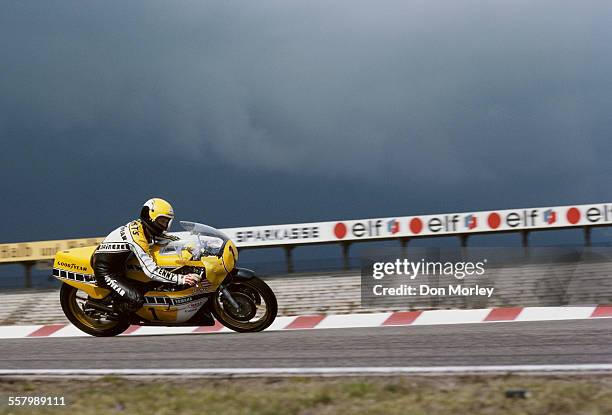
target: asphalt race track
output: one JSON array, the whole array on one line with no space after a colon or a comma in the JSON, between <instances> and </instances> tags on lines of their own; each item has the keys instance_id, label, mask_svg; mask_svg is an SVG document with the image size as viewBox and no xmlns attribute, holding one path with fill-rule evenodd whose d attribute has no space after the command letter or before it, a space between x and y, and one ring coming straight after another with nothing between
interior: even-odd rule
<instances>
[{"instance_id":1,"label":"asphalt race track","mask_svg":"<svg viewBox=\"0 0 612 415\"><path fill-rule=\"evenodd\" d=\"M518 365L612 364L612 319L580 320L424 326L302 330L248 334L230 333L153 336L129 336L110 338L33 338L0 340L3 352L0 356L1 369L103 369L224 368L379 367L406 366Z\"/></svg>"}]
</instances>

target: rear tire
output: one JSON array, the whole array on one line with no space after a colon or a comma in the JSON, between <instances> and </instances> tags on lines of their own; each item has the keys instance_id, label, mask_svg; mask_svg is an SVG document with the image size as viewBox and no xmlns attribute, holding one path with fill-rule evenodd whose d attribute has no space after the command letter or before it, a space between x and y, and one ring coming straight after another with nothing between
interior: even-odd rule
<instances>
[{"instance_id":1,"label":"rear tire","mask_svg":"<svg viewBox=\"0 0 612 415\"><path fill-rule=\"evenodd\" d=\"M116 336L124 332L130 326L129 322L119 321L111 321L105 324L100 323L86 315L80 305L78 304L76 295L79 290L76 287L63 283L60 290L60 302L64 313L70 322L76 327L82 331L93 336L104 337Z\"/></svg>"}]
</instances>

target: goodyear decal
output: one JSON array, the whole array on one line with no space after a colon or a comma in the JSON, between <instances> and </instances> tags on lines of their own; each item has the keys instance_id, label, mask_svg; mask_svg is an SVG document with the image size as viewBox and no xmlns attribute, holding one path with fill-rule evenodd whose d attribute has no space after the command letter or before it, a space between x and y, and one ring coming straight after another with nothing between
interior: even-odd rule
<instances>
[{"instance_id":1,"label":"goodyear decal","mask_svg":"<svg viewBox=\"0 0 612 415\"><path fill-rule=\"evenodd\" d=\"M59 261L57 264L62 267L65 268L78 271L86 271L87 269L86 267L79 265L71 263L63 262L64 261Z\"/></svg>"}]
</instances>

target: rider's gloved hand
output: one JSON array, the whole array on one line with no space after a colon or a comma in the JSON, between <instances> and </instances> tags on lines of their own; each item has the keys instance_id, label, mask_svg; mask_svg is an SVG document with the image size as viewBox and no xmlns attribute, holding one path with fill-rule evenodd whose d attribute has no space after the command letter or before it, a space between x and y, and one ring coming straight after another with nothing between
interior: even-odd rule
<instances>
[{"instance_id":1,"label":"rider's gloved hand","mask_svg":"<svg viewBox=\"0 0 612 415\"><path fill-rule=\"evenodd\" d=\"M184 284L186 284L190 286L194 286L195 285L201 280L201 276L197 274L193 273L182 276L184 277Z\"/></svg>"}]
</instances>

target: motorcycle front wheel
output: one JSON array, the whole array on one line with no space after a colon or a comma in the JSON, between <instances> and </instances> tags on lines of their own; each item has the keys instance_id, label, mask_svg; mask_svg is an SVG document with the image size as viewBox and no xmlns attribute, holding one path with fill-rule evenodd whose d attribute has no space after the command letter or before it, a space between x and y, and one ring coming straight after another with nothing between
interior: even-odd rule
<instances>
[{"instance_id":1,"label":"motorcycle front wheel","mask_svg":"<svg viewBox=\"0 0 612 415\"><path fill-rule=\"evenodd\" d=\"M88 309L85 304L89 295L73 286L63 283L60 290L60 301L63 312L72 324L82 331L93 336L102 337L116 336L124 332L130 326L129 322L108 320L101 313Z\"/></svg>"},{"instance_id":2,"label":"motorcycle front wheel","mask_svg":"<svg viewBox=\"0 0 612 415\"><path fill-rule=\"evenodd\" d=\"M275 319L277 314L277 301L273 292L265 282L257 277L247 279L243 279L235 280L225 287L230 293L231 298L239 306L236 308L230 299L226 298L222 290L218 290L213 297L212 306L212 310L213 314L218 321L225 326L237 332L256 332L261 331L270 326Z\"/></svg>"}]
</instances>

